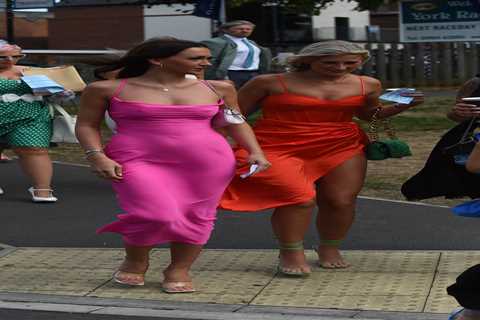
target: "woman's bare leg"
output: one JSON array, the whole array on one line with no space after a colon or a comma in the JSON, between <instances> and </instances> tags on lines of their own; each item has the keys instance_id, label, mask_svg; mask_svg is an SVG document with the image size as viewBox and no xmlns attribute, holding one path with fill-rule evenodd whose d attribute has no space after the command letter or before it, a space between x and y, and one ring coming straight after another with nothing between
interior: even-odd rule
<instances>
[{"instance_id":1,"label":"woman's bare leg","mask_svg":"<svg viewBox=\"0 0 480 320\"><path fill-rule=\"evenodd\" d=\"M271 218L272 227L275 235L280 243L280 260L282 267L294 271L298 271L308 273L311 271L310 267L307 262L303 249L292 250L286 249L287 246L294 243L303 242L304 238L309 226L314 205L314 200L296 205L285 206L276 208Z\"/></svg>"},{"instance_id":2,"label":"woman's bare leg","mask_svg":"<svg viewBox=\"0 0 480 320\"><path fill-rule=\"evenodd\" d=\"M144 282L144 275L148 269L149 263L149 254L152 248L151 246L139 247L141 246L132 246L125 244L125 251L126 255L124 260L119 268L117 273L115 274L115 278L121 282L127 284L137 285Z\"/></svg>"},{"instance_id":3,"label":"woman's bare leg","mask_svg":"<svg viewBox=\"0 0 480 320\"><path fill-rule=\"evenodd\" d=\"M53 168L51 160L48 153L48 149L44 148L34 148L21 147L17 148L14 148L14 152L19 156L19 162L23 172L31 179L33 188L38 189L48 189L35 191L35 195L41 197L50 197L51 193L47 190L51 188L51 183L53 172Z\"/></svg>"},{"instance_id":4,"label":"woman's bare leg","mask_svg":"<svg viewBox=\"0 0 480 320\"><path fill-rule=\"evenodd\" d=\"M164 275L164 280L163 287L171 292L176 291L180 292L185 291L189 291L194 289L190 273L191 267L201 252L203 246L183 243L172 243L170 248L171 258L171 264L163 271ZM180 281L181 285L173 284Z\"/></svg>"},{"instance_id":5,"label":"woman's bare leg","mask_svg":"<svg viewBox=\"0 0 480 320\"><path fill-rule=\"evenodd\" d=\"M353 222L355 209L356 199L363 185L365 177L367 162L364 155L357 155L338 166L317 182L317 203L319 210L316 224L321 240L318 250L320 266L327 268L342 268L350 266L343 259L338 249L339 241L343 240L347 234Z\"/></svg>"}]
</instances>

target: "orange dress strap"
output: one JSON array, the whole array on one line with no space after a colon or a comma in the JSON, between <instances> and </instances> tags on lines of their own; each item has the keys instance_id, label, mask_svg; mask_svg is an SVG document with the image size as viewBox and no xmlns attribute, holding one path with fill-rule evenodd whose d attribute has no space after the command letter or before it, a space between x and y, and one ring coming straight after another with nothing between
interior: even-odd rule
<instances>
[{"instance_id":1,"label":"orange dress strap","mask_svg":"<svg viewBox=\"0 0 480 320\"><path fill-rule=\"evenodd\" d=\"M283 75L276 75L276 77L284 91L284 93L287 93L289 91L286 85L285 81L283 77Z\"/></svg>"},{"instance_id":2,"label":"orange dress strap","mask_svg":"<svg viewBox=\"0 0 480 320\"><path fill-rule=\"evenodd\" d=\"M366 93L364 80L362 76L359 76L360 80L361 88L361 95L364 96L365 96Z\"/></svg>"}]
</instances>

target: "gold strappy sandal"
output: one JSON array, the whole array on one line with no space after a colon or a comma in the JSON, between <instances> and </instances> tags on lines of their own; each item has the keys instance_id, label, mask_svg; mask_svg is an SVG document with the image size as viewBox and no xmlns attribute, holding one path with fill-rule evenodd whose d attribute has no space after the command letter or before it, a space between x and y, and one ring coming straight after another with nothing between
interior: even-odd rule
<instances>
[{"instance_id":1,"label":"gold strappy sandal","mask_svg":"<svg viewBox=\"0 0 480 320\"><path fill-rule=\"evenodd\" d=\"M278 272L283 275L285 276L294 277L306 277L310 275L312 271L308 271L308 272L303 270L299 267L294 268L288 267L283 266L281 260L280 255L279 257L280 259L278 267ZM279 249L283 250L294 251L303 251L304 249L303 241L297 241L299 242L283 243L279 243Z\"/></svg>"}]
</instances>

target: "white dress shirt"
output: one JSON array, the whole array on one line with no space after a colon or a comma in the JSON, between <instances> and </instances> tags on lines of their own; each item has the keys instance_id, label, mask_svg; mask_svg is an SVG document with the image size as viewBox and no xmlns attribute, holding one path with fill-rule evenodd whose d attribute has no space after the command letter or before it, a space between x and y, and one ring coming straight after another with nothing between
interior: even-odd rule
<instances>
[{"instance_id":1,"label":"white dress shirt","mask_svg":"<svg viewBox=\"0 0 480 320\"><path fill-rule=\"evenodd\" d=\"M236 37L226 34L224 35L232 40L237 46L236 51L236 56L232 64L228 69L232 71L247 70L258 70L260 61L260 49L251 41L246 38L242 38ZM247 46L242 42L243 39L247 40L252 47L254 48L254 52L253 61L252 65L247 69L244 68L243 65L248 55L249 50Z\"/></svg>"}]
</instances>

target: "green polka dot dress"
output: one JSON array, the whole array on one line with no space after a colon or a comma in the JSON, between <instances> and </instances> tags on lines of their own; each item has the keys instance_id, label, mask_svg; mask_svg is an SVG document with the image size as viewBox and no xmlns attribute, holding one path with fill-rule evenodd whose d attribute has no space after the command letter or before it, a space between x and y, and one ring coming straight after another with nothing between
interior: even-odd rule
<instances>
[{"instance_id":1,"label":"green polka dot dress","mask_svg":"<svg viewBox=\"0 0 480 320\"><path fill-rule=\"evenodd\" d=\"M21 99L14 102L0 102L0 139L8 145L12 147L36 147L47 148L50 142L52 131L52 121L49 110L43 101L27 102ZM20 80L0 79L0 96L4 94L14 94L19 95L28 94L32 94L31 89L25 83Z\"/></svg>"}]
</instances>

